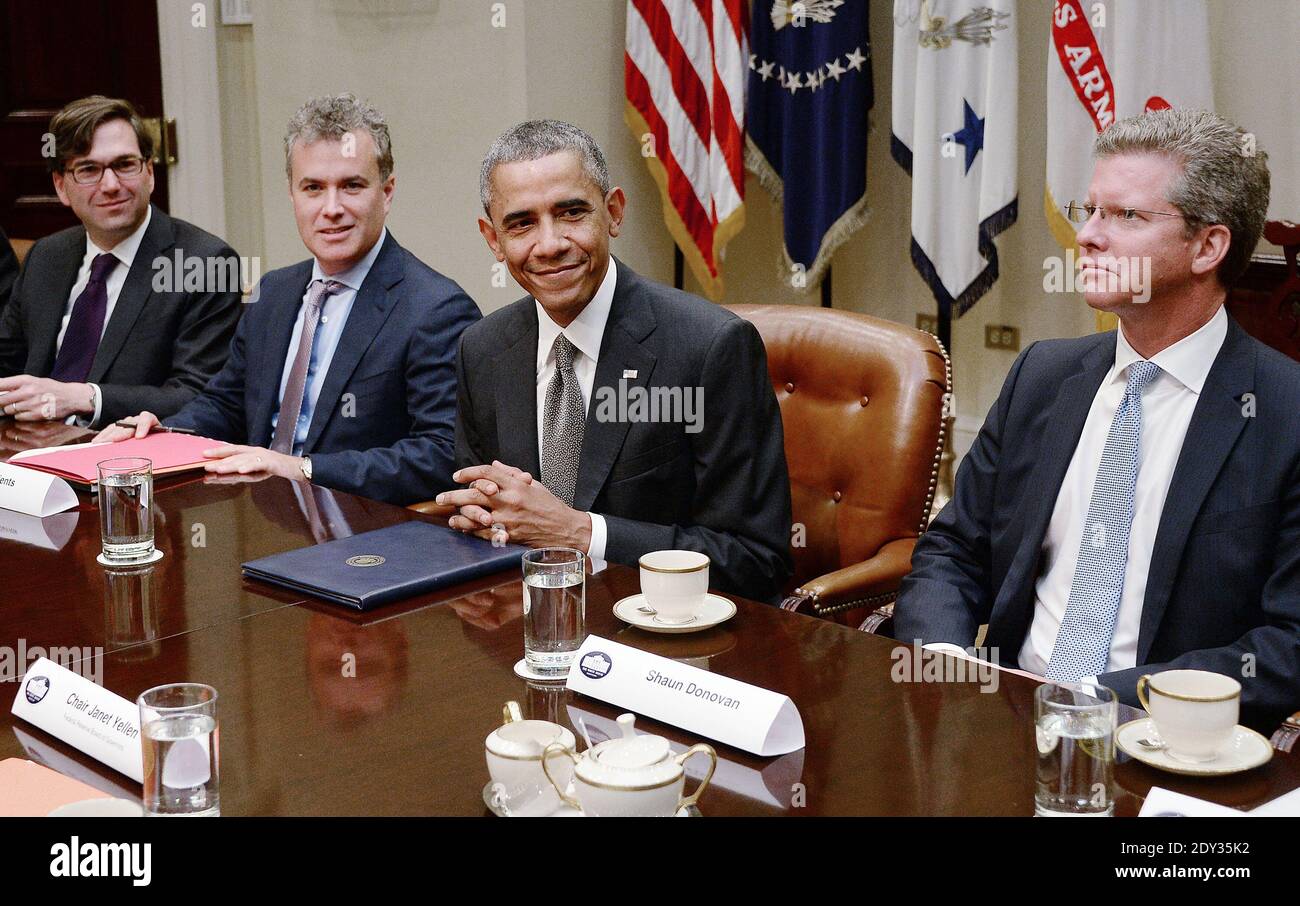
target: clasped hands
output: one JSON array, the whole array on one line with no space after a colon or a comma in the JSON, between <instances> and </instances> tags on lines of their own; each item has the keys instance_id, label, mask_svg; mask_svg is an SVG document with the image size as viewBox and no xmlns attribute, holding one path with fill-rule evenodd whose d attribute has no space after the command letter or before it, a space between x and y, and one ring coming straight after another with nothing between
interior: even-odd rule
<instances>
[{"instance_id":1,"label":"clasped hands","mask_svg":"<svg viewBox=\"0 0 1300 906\"><path fill-rule=\"evenodd\" d=\"M22 374L0 379L0 413L12 416L18 421L64 420L70 416L94 413L92 389L89 384L64 382Z\"/></svg>"},{"instance_id":2,"label":"clasped hands","mask_svg":"<svg viewBox=\"0 0 1300 906\"><path fill-rule=\"evenodd\" d=\"M207 473L221 475L252 475L260 477L273 475L292 480L304 480L301 457L283 454L259 447L228 444L202 451L204 456L213 460L205 464L204 468ZM160 420L153 413L146 411L131 419L129 427L112 425L100 432L95 438L95 442L114 442L131 438L141 438L147 436L153 428L160 425Z\"/></svg>"},{"instance_id":3,"label":"clasped hands","mask_svg":"<svg viewBox=\"0 0 1300 906\"><path fill-rule=\"evenodd\" d=\"M448 524L453 529L488 540L526 544L534 547L555 546L573 547L587 553L590 547L591 521L589 514L569 508L527 472L494 460L492 464L467 467L453 474L453 480L466 485L464 489L443 492L436 497L436 504L457 506L457 513L450 517Z\"/></svg>"}]
</instances>

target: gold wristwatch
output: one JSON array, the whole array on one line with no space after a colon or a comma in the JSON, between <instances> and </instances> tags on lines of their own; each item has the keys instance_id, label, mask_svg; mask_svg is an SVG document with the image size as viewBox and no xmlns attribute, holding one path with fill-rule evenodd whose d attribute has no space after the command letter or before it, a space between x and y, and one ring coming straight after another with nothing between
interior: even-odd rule
<instances>
[{"instance_id":1,"label":"gold wristwatch","mask_svg":"<svg viewBox=\"0 0 1300 906\"><path fill-rule=\"evenodd\" d=\"M303 456L300 461L300 465L301 471L305 479L308 483L312 483L312 469L311 462L309 457Z\"/></svg>"}]
</instances>

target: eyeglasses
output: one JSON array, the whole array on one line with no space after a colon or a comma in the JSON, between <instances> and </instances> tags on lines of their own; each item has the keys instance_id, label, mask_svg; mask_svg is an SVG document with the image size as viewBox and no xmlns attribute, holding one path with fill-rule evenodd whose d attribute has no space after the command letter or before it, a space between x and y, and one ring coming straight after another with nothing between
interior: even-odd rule
<instances>
[{"instance_id":1,"label":"eyeglasses","mask_svg":"<svg viewBox=\"0 0 1300 906\"><path fill-rule=\"evenodd\" d=\"M82 162L71 169L72 178L78 185L89 186L98 184L102 178L105 170L111 168L119 179L131 179L139 176L143 171L145 163L144 158L137 156L127 156L118 159L106 166L95 162L89 161Z\"/></svg>"},{"instance_id":2,"label":"eyeglasses","mask_svg":"<svg viewBox=\"0 0 1300 906\"><path fill-rule=\"evenodd\" d=\"M1126 222L1138 221L1137 214L1177 217L1185 217L1182 213L1160 212L1131 208L1107 207L1086 203L1082 204L1072 201L1065 208L1067 218L1071 221L1078 224L1086 223L1096 211L1101 210L1103 219L1112 218Z\"/></svg>"}]
</instances>

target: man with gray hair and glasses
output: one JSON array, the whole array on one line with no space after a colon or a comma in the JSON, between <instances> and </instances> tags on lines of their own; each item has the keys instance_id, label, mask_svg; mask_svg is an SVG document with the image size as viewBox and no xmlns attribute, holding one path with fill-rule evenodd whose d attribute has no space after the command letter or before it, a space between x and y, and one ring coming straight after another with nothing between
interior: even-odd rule
<instances>
[{"instance_id":1,"label":"man with gray hair and glasses","mask_svg":"<svg viewBox=\"0 0 1300 906\"><path fill-rule=\"evenodd\" d=\"M1090 307L1118 315L1119 330L1081 338L1035 342L1019 356L957 476L954 497L919 541L895 608L895 637L960 654L987 623L983 655L1052 681L1098 681L1133 706L1140 676L1175 669L1209 670L1241 682L1241 722L1266 731L1300 705L1300 365L1249 337L1224 311L1225 295L1245 270L1263 229L1270 190L1266 157L1250 135L1211 112L1167 108L1114 123L1095 140L1096 165L1087 198L1067 206L1076 224L1084 295Z\"/></svg>"},{"instance_id":2,"label":"man with gray hair and glasses","mask_svg":"<svg viewBox=\"0 0 1300 906\"><path fill-rule=\"evenodd\" d=\"M460 531L531 545L575 547L594 559L636 565L640 556L659 549L685 549L709 555L711 587L762 600L777 598L791 571L791 504L780 413L770 380L762 340L752 324L698 297L648 281L610 254L610 240L620 235L626 200L622 189L611 185L604 155L590 135L572 124L544 119L523 123L501 135L489 149L480 172L481 232L496 258L529 294L466 331L458 365L457 480L469 487L441 495L438 502L459 507L449 524Z\"/></svg>"},{"instance_id":3,"label":"man with gray hair and glasses","mask_svg":"<svg viewBox=\"0 0 1300 906\"><path fill-rule=\"evenodd\" d=\"M225 441L207 454L209 472L279 476L395 503L422 501L451 486L456 398L455 356L462 331L481 317L476 305L457 284L427 266L398 244L384 224L394 196L393 156L387 124L379 111L350 94L309 99L290 120L285 139L286 171L299 234L313 258L266 274L233 340L226 364L196 399L162 423ZM147 434L160 420L144 411L125 426L107 429L99 439L117 440Z\"/></svg>"}]
</instances>

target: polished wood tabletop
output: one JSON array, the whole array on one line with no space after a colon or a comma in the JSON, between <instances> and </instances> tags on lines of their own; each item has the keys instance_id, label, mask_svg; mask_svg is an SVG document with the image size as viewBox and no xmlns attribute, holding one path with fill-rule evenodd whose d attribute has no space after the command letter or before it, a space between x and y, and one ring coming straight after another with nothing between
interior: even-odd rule
<instances>
[{"instance_id":1,"label":"polished wood tabletop","mask_svg":"<svg viewBox=\"0 0 1300 906\"><path fill-rule=\"evenodd\" d=\"M242 579L238 564L247 560L412 519L431 519L403 509L319 488L277 479L227 482L180 476L157 484L157 543L166 556L152 566L113 572L98 566L99 522L93 499L83 496L78 510L32 523L0 510L0 644L102 648L96 667L105 686L130 700L150 686L182 680L209 683L219 691L222 813L226 815L485 815L483 740L499 722L504 701L518 700L526 715L587 729L595 738L613 732L618 709L550 684L528 684L511 672L523 649L521 582L509 572L363 614ZM808 744L793 754L766 759L718 744L719 769L700 803L705 815L1032 815L1034 802L1033 680L1001 672L994 691L974 682L894 682L896 642L740 599L736 616L721 626L689 636L656 635L625 625L611 614L614 602L639 590L636 571L613 565L586 580L587 631L789 695L802 715ZM1248 809L1300 786L1300 760L1279 752L1266 766L1233 777L1195 780L1159 772L1122 756L1116 770L1117 814L1134 815L1152 784ZM139 796L139 786L8 713L8 698L0 720L0 757L30 757L121 796ZM683 747L703 739L642 718L637 728L661 733ZM23 449L20 427L4 422L5 450Z\"/></svg>"}]
</instances>

